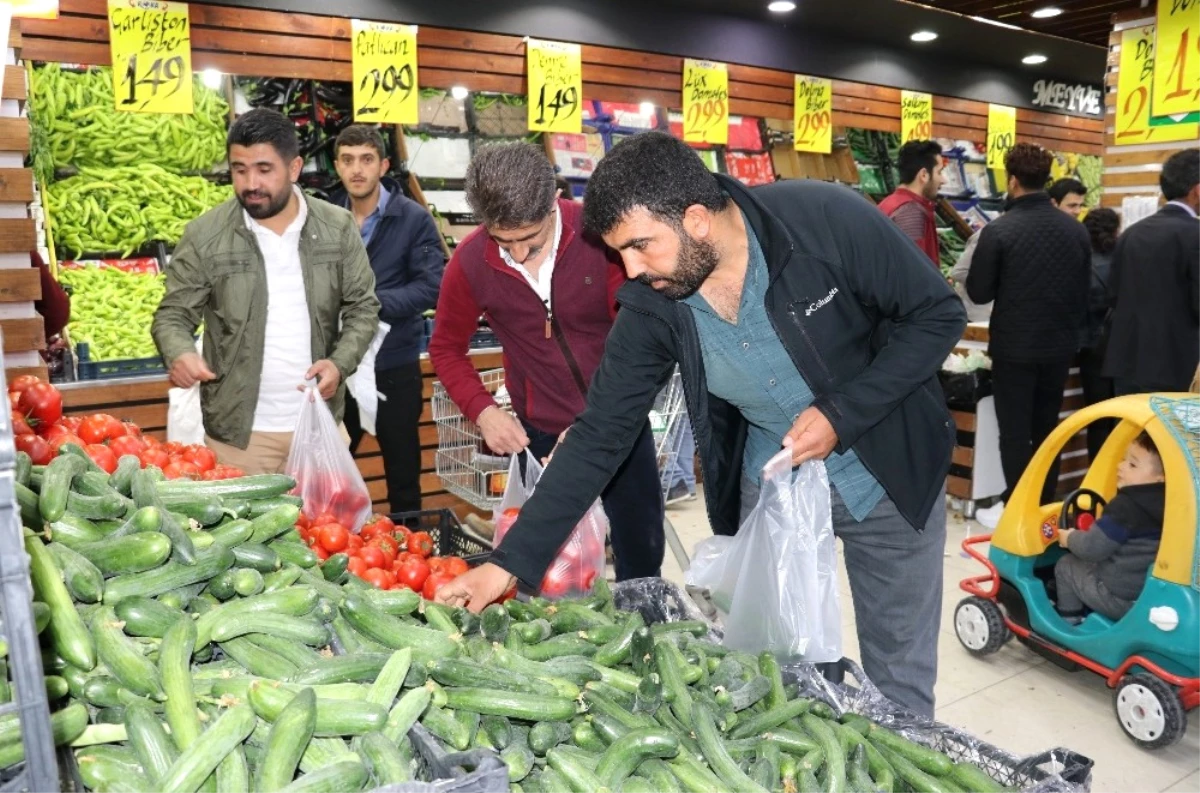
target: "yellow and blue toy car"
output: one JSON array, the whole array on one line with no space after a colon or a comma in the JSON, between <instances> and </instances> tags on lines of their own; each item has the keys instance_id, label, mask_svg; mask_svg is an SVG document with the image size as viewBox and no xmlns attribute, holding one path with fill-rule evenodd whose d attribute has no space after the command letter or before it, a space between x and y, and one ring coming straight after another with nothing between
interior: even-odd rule
<instances>
[{"instance_id":1,"label":"yellow and blue toy car","mask_svg":"<svg viewBox=\"0 0 1200 793\"><path fill-rule=\"evenodd\" d=\"M1200 499L1200 397L1190 394L1157 394L1120 397L1079 410L1063 421L1037 451L1010 498L994 534L967 538L962 548L988 568L987 574L962 580L960 587L970 594L955 608L954 627L961 644L972 654L981 656L997 651L1013 635L1036 652L1067 669L1086 668L1104 677L1114 692L1114 711L1124 732L1140 746L1154 750L1180 741L1187 725L1186 711L1200 705L1200 545L1197 528ZM1166 506L1161 544L1143 590L1130 611L1115 623L1094 612L1076 626L1057 614L1047 584L1054 581L1054 565L1064 552L1056 542L1059 529L1087 529L1117 490L1117 467L1129 445L1143 430L1151 436L1161 455L1165 472ZM1067 442L1094 420L1115 419L1117 424L1078 489L1059 503L1041 504L1042 483ZM985 555L978 546L990 542Z\"/></svg>"}]
</instances>

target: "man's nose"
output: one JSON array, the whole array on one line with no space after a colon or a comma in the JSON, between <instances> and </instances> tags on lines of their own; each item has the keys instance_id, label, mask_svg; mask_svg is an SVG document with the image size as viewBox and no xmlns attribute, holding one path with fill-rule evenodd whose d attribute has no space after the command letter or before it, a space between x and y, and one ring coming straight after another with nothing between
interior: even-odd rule
<instances>
[{"instance_id":1,"label":"man's nose","mask_svg":"<svg viewBox=\"0 0 1200 793\"><path fill-rule=\"evenodd\" d=\"M638 261L631 256L623 253L622 255L624 268L629 279L635 279L649 270L639 261Z\"/></svg>"}]
</instances>

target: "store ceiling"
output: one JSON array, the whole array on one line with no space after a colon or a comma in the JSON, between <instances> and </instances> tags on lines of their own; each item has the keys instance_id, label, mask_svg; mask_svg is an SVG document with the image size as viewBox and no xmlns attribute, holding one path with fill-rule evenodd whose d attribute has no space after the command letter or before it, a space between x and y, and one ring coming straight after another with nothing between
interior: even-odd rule
<instances>
[{"instance_id":1,"label":"store ceiling","mask_svg":"<svg viewBox=\"0 0 1200 793\"><path fill-rule=\"evenodd\" d=\"M969 16L978 16L1035 31L1065 38L1106 47L1112 27L1112 15L1117 12L1144 7L1153 8L1153 3L1141 0L1014 0L912 0L920 4ZM1062 10L1061 14L1039 18L1031 15L1036 11L1051 8Z\"/></svg>"}]
</instances>

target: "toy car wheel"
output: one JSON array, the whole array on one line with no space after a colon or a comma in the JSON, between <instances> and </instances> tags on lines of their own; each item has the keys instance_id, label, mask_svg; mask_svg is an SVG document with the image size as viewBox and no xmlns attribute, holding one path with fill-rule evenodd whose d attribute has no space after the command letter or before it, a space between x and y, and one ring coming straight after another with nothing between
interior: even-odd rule
<instances>
[{"instance_id":1,"label":"toy car wheel","mask_svg":"<svg viewBox=\"0 0 1200 793\"><path fill-rule=\"evenodd\" d=\"M1123 677L1114 692L1114 708L1118 721L1128 737L1142 748L1157 749L1173 745L1183 737L1187 725L1186 714L1178 695L1172 687L1158 678L1148 674L1134 674Z\"/></svg>"},{"instance_id":2,"label":"toy car wheel","mask_svg":"<svg viewBox=\"0 0 1200 793\"><path fill-rule=\"evenodd\" d=\"M1011 636L999 606L993 601L973 595L961 601L955 610L954 621L955 632L960 642L969 653L978 656L988 655L998 651Z\"/></svg>"}]
</instances>

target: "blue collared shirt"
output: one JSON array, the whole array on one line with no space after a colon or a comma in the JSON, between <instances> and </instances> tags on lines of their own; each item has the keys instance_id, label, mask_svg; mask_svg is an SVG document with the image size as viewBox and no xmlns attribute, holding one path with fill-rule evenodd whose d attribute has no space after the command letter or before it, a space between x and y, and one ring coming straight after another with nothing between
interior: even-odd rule
<instances>
[{"instance_id":1,"label":"blue collared shirt","mask_svg":"<svg viewBox=\"0 0 1200 793\"><path fill-rule=\"evenodd\" d=\"M748 219L744 219L749 246L749 260L736 324L729 324L718 315L698 292L683 301L693 312L700 341L708 391L739 409L749 425L743 460L743 477L759 484L763 467L782 447L782 440L800 414L813 403L814 395L773 328L764 303L769 276L765 256ZM832 453L825 461L830 481L855 519L864 520L884 494L884 489L851 449L844 454Z\"/></svg>"},{"instance_id":2,"label":"blue collared shirt","mask_svg":"<svg viewBox=\"0 0 1200 793\"><path fill-rule=\"evenodd\" d=\"M365 218L360 228L360 233L364 246L368 245L372 237L380 219L383 215L386 209L390 197L390 193L381 182L379 186L379 199L375 210Z\"/></svg>"}]
</instances>

